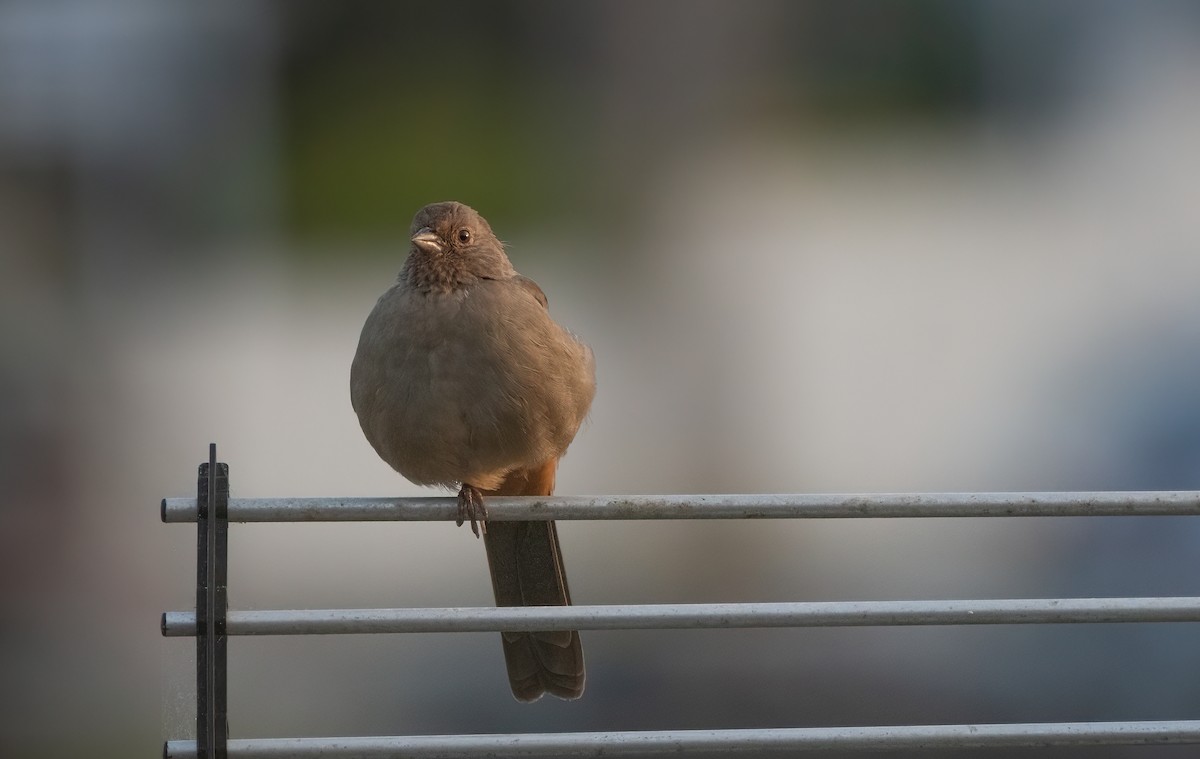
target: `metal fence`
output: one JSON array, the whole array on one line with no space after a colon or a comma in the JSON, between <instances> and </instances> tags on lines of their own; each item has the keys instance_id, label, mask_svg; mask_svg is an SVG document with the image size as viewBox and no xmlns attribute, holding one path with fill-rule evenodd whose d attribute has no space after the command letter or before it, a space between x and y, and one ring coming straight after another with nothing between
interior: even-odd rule
<instances>
[{"instance_id":1,"label":"metal fence","mask_svg":"<svg viewBox=\"0 0 1200 759\"><path fill-rule=\"evenodd\" d=\"M209 462L201 464L196 498L164 498L161 517L167 523L194 522L198 524L196 609L163 613L162 635L197 638L196 740L166 741L163 756L175 759L262 759L284 757L381 758L556 757L642 756L686 752L800 752L837 750L1200 744L1200 720L891 726L371 737L228 739L226 715L226 658L228 636L559 630L1096 623L1200 622L1200 597L1074 598L930 601L636 605L549 607L360 609L232 611L227 609L227 539L229 522L442 521L458 517L454 498L230 499L227 466L216 462L215 446L210 446ZM1200 515L1200 491L1173 492L994 493L845 495L723 495L620 497L514 497L489 500L490 520L609 520L668 519L1172 516Z\"/></svg>"}]
</instances>

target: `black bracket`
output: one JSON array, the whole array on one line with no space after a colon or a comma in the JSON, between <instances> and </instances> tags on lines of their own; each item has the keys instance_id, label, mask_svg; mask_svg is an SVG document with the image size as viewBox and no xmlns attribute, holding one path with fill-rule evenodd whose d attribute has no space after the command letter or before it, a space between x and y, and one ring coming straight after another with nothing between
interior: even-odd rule
<instances>
[{"instance_id":1,"label":"black bracket","mask_svg":"<svg viewBox=\"0 0 1200 759\"><path fill-rule=\"evenodd\" d=\"M229 492L228 465L216 461L216 443L209 446L209 462L200 464L197 491L198 524L196 607L197 633L196 641L197 693L197 756L203 759L226 759L228 734L227 715L227 640L226 625L228 557L228 508Z\"/></svg>"}]
</instances>

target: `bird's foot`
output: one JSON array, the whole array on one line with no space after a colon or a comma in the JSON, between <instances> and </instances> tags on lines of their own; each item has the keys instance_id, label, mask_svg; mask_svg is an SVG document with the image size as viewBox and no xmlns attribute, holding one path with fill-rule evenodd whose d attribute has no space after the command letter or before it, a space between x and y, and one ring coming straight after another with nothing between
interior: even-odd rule
<instances>
[{"instance_id":1,"label":"bird's foot","mask_svg":"<svg viewBox=\"0 0 1200 759\"><path fill-rule=\"evenodd\" d=\"M462 526L465 521L469 521L473 533L477 538L486 533L488 515L482 494L479 489L471 485L463 483L458 494L458 516L456 522L457 526Z\"/></svg>"}]
</instances>

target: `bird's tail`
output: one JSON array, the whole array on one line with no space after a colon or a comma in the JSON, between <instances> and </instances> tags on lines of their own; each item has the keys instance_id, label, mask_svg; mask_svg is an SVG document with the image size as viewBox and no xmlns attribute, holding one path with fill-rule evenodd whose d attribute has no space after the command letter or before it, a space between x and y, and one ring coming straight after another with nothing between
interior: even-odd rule
<instances>
[{"instance_id":1,"label":"bird's tail","mask_svg":"<svg viewBox=\"0 0 1200 759\"><path fill-rule=\"evenodd\" d=\"M510 522L490 521L484 538L497 606L561 606L571 604L555 523L551 521ZM510 684L514 695L519 701L532 702L547 693L565 699L575 699L582 695L586 677L579 633L575 631L501 633ZM496 490L484 491L484 495L550 495L554 488L557 460L552 459L542 466L510 473Z\"/></svg>"}]
</instances>

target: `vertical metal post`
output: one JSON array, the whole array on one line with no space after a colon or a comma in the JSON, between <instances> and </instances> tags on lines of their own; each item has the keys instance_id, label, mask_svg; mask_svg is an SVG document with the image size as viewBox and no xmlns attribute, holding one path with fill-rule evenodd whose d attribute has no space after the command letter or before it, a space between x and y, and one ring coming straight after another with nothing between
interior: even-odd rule
<instances>
[{"instance_id":1,"label":"vertical metal post","mask_svg":"<svg viewBox=\"0 0 1200 759\"><path fill-rule=\"evenodd\" d=\"M197 491L198 520L196 617L197 621L197 755L205 759L226 759L227 734L227 645L226 624L228 547L228 465L216 461L216 443L209 446L209 462L200 464Z\"/></svg>"}]
</instances>

